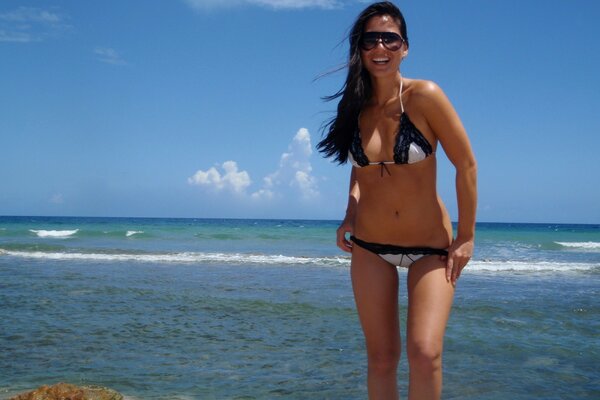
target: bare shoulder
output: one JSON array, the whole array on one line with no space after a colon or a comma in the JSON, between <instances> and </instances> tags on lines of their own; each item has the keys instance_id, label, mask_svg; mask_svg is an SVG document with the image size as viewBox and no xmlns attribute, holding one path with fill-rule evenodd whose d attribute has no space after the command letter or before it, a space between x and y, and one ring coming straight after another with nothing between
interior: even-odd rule
<instances>
[{"instance_id":1,"label":"bare shoulder","mask_svg":"<svg viewBox=\"0 0 600 400\"><path fill-rule=\"evenodd\" d=\"M410 90L407 103L410 102L410 107L413 111L413 115L419 115L423 117L428 125L434 133L440 140L450 138L449 133L454 135L465 136L464 128L459 117L450 101L440 87L435 82L427 80L418 80L414 79L405 81L407 88L407 92Z\"/></svg>"},{"instance_id":2,"label":"bare shoulder","mask_svg":"<svg viewBox=\"0 0 600 400\"><path fill-rule=\"evenodd\" d=\"M426 105L431 102L435 103L446 98L445 94L438 84L433 81L417 79L406 79L407 89L410 93L411 100L422 105Z\"/></svg>"}]
</instances>

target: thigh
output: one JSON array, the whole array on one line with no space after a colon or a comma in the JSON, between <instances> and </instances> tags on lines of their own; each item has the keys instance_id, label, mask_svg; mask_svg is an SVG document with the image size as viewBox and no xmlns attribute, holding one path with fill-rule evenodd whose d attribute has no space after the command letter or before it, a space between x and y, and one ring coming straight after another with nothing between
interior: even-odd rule
<instances>
[{"instance_id":1,"label":"thigh","mask_svg":"<svg viewBox=\"0 0 600 400\"><path fill-rule=\"evenodd\" d=\"M422 345L430 350L432 345L441 351L445 330L454 296L454 286L446 280L445 271L445 263L437 256L426 256L413 263L409 268L407 281L408 299L407 332L407 339L410 344Z\"/></svg>"},{"instance_id":2,"label":"thigh","mask_svg":"<svg viewBox=\"0 0 600 400\"><path fill-rule=\"evenodd\" d=\"M351 271L352 284L359 317L365 335L368 353L379 353L400 352L400 339L398 305L398 275L396 267L388 263L375 254L358 246L354 246L352 254Z\"/></svg>"}]
</instances>

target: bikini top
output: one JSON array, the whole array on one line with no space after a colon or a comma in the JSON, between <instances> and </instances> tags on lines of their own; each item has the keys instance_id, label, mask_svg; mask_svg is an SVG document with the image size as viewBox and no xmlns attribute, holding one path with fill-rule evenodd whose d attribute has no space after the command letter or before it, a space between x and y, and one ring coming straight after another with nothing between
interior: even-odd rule
<instances>
[{"instance_id":1,"label":"bikini top","mask_svg":"<svg viewBox=\"0 0 600 400\"><path fill-rule=\"evenodd\" d=\"M393 151L393 161L370 162L363 149L360 128L355 131L349 150L349 160L354 167L363 167L371 165L381 165L383 174L383 167L390 174L386 166L388 164L412 164L423 160L434 153L431 145L425 137L412 122L408 116L404 111L401 94L402 92L402 78L401 80L399 94L401 109L402 113L400 119L399 128L396 134L395 143Z\"/></svg>"}]
</instances>

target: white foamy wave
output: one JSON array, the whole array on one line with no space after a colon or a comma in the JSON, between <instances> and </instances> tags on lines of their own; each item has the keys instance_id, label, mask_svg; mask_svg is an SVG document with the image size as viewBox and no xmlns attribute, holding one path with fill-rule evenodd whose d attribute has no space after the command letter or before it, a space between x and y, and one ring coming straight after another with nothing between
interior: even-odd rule
<instances>
[{"instance_id":1,"label":"white foamy wave","mask_svg":"<svg viewBox=\"0 0 600 400\"><path fill-rule=\"evenodd\" d=\"M126 236L128 237L132 236L136 234L141 234L145 232L143 231L136 231L130 230L126 232Z\"/></svg>"},{"instance_id":2,"label":"white foamy wave","mask_svg":"<svg viewBox=\"0 0 600 400\"><path fill-rule=\"evenodd\" d=\"M30 229L29 231L36 234L38 237L45 238L64 238L69 237L75 234L79 231L79 229L71 230L36 230Z\"/></svg>"},{"instance_id":3,"label":"white foamy wave","mask_svg":"<svg viewBox=\"0 0 600 400\"><path fill-rule=\"evenodd\" d=\"M307 257L234 253L205 253L195 252L151 254L118 254L86 253L23 251L12 251L0 249L5 255L24 258L55 260L73 260L90 261L121 262L125 261L132 262L165 263L207 263L240 264L285 265L323 265L340 266L349 265L349 258L339 257Z\"/></svg>"},{"instance_id":4,"label":"white foamy wave","mask_svg":"<svg viewBox=\"0 0 600 400\"><path fill-rule=\"evenodd\" d=\"M187 252L177 253L125 253L117 254L95 253L61 252L15 251L0 248L0 255L24 258L63 261L125 262L175 264L216 264L239 265L295 265L318 266L335 266L348 267L350 263L350 257L309 257L261 254ZM600 263L584 263L528 261L484 261L474 260L469 263L465 272L480 273L537 273L560 272L589 272L600 271Z\"/></svg>"},{"instance_id":5,"label":"white foamy wave","mask_svg":"<svg viewBox=\"0 0 600 400\"><path fill-rule=\"evenodd\" d=\"M564 247L573 248L583 249L588 250L596 250L600 251L600 242L593 242L589 241L587 242L555 242L555 243Z\"/></svg>"},{"instance_id":6,"label":"white foamy wave","mask_svg":"<svg viewBox=\"0 0 600 400\"><path fill-rule=\"evenodd\" d=\"M592 271L600 269L600 263L581 263L559 262L550 262L538 261L534 262L520 261L471 261L466 268L469 271L480 272L575 272Z\"/></svg>"}]
</instances>

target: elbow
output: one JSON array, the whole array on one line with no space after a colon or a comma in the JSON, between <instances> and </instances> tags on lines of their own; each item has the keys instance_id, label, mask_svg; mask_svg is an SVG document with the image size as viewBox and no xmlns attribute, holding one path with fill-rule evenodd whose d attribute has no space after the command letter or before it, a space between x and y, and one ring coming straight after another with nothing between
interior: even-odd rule
<instances>
[{"instance_id":1,"label":"elbow","mask_svg":"<svg viewBox=\"0 0 600 400\"><path fill-rule=\"evenodd\" d=\"M477 173L477 163L475 159L473 158L467 165L467 169L472 173L476 175Z\"/></svg>"},{"instance_id":2,"label":"elbow","mask_svg":"<svg viewBox=\"0 0 600 400\"><path fill-rule=\"evenodd\" d=\"M457 172L462 173L474 174L475 176L477 173L477 163L474 157L463 159L459 164L455 165Z\"/></svg>"},{"instance_id":3,"label":"elbow","mask_svg":"<svg viewBox=\"0 0 600 400\"><path fill-rule=\"evenodd\" d=\"M471 187L475 188L477 185L477 164L474 159L470 159L456 166L456 174L457 184L465 184Z\"/></svg>"}]
</instances>

